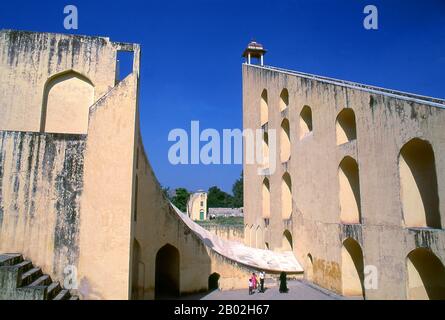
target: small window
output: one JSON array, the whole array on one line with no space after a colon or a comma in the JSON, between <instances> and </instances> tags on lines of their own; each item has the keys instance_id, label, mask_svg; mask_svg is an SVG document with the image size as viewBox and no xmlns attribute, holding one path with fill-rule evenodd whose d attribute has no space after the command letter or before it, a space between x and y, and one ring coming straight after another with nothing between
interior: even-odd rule
<instances>
[{"instance_id":1,"label":"small window","mask_svg":"<svg viewBox=\"0 0 445 320\"><path fill-rule=\"evenodd\" d=\"M128 75L132 73L133 69L134 52L130 51L118 51L117 53L116 70L116 83L120 82L121 81L127 77Z\"/></svg>"}]
</instances>

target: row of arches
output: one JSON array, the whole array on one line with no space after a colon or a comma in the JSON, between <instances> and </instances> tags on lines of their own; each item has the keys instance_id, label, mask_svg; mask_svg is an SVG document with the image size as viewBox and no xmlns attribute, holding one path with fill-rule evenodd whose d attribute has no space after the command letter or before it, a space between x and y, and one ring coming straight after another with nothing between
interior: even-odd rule
<instances>
[{"instance_id":1,"label":"row of arches","mask_svg":"<svg viewBox=\"0 0 445 320\"><path fill-rule=\"evenodd\" d=\"M439 200L435 160L434 153L431 145L427 142L418 138L414 138L406 143L401 149L398 160L400 187L400 198L402 206L403 220L404 227L419 227L441 229L442 227L439 205ZM347 156L340 162L338 171L339 181L340 218L342 223L362 223L362 218L359 173L359 167L356 161L351 157Z\"/></svg>"},{"instance_id":2,"label":"row of arches","mask_svg":"<svg viewBox=\"0 0 445 320\"><path fill-rule=\"evenodd\" d=\"M406 257L406 291L407 299L424 299L441 300L445 299L445 267L439 258L430 250L426 248L418 248L411 251ZM360 296L365 297L365 268L363 251L359 243L352 238L348 238L343 241L341 252L341 280L342 294L345 296ZM306 277L309 281L313 281L314 273L314 263L312 255L309 252L306 258ZM367 271L366 274L371 276Z\"/></svg>"},{"instance_id":3,"label":"row of arches","mask_svg":"<svg viewBox=\"0 0 445 320\"><path fill-rule=\"evenodd\" d=\"M265 240L264 233L264 229L260 226L249 225L245 225L245 233L246 245L256 248L262 249L269 250L269 243ZM290 231L286 229L282 234L282 238L280 250L285 251L293 251L293 240L292 235Z\"/></svg>"},{"instance_id":4,"label":"row of arches","mask_svg":"<svg viewBox=\"0 0 445 320\"><path fill-rule=\"evenodd\" d=\"M356 123L355 114L353 110L349 108L345 108L337 114L336 123L336 137L337 145L339 145L355 140L357 135L356 132ZM310 106L304 105L300 113L299 124L299 139L301 140L313 131L312 110ZM290 133L289 120L286 118L281 121L281 134L280 132L281 147L280 154L281 158L281 162L286 162L290 157ZM264 89L261 95L260 108L260 126L262 127L268 123L269 119L268 94L266 89ZM285 87L281 92L280 97L279 108L280 112L284 111L289 105L289 96L288 91Z\"/></svg>"},{"instance_id":5,"label":"row of arches","mask_svg":"<svg viewBox=\"0 0 445 320\"><path fill-rule=\"evenodd\" d=\"M290 174L287 172L285 172L282 177L281 182L281 196L280 200L281 208L281 215L283 219L289 219L291 216L293 208L292 203L292 182ZM262 184L262 218L270 218L271 214L270 203L270 182L269 178L265 177Z\"/></svg>"},{"instance_id":6,"label":"row of arches","mask_svg":"<svg viewBox=\"0 0 445 320\"><path fill-rule=\"evenodd\" d=\"M435 159L432 147L428 142L415 137L405 144L400 150L398 161L400 184L400 195L403 213L405 227L420 227L441 228ZM359 174L359 168L356 160L348 156L341 161L338 168L340 213L340 220L344 223L361 223L362 219L361 208ZM339 112L336 119L336 140L338 146L357 139L355 112L350 108L346 108ZM280 159L283 164L291 158L291 145L290 124L288 119L284 118L281 123L280 142ZM292 211L292 199L291 178L286 172L282 179L281 189L282 213L283 220L289 218ZM300 114L300 140L312 131L312 109L308 106L304 106ZM265 218L270 217L270 182L267 177L263 181L262 193L263 197L263 208L262 213ZM264 89L261 96L261 125L268 123L268 101L267 90ZM268 167L269 161L268 132L263 131L263 152L264 166ZM285 110L289 104L289 95L287 89L283 89L280 95L280 111Z\"/></svg>"}]
</instances>

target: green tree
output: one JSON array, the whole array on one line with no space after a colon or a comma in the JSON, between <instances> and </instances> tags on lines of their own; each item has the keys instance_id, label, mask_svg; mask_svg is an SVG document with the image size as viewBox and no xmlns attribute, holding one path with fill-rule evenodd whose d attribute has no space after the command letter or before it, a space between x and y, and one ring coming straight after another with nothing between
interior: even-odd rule
<instances>
[{"instance_id":1,"label":"green tree","mask_svg":"<svg viewBox=\"0 0 445 320\"><path fill-rule=\"evenodd\" d=\"M178 188L175 190L175 194L172 198L171 201L177 208L183 212L186 212L187 203L189 198L190 194L185 188Z\"/></svg>"},{"instance_id":2,"label":"green tree","mask_svg":"<svg viewBox=\"0 0 445 320\"><path fill-rule=\"evenodd\" d=\"M232 207L233 199L233 197L229 194L221 190L216 186L212 186L208 191L208 195L207 202L208 208L227 208Z\"/></svg>"},{"instance_id":3,"label":"green tree","mask_svg":"<svg viewBox=\"0 0 445 320\"><path fill-rule=\"evenodd\" d=\"M243 207L243 172L241 172L240 178L234 182L232 189L233 195L233 202L232 206L235 208L238 208Z\"/></svg>"}]
</instances>

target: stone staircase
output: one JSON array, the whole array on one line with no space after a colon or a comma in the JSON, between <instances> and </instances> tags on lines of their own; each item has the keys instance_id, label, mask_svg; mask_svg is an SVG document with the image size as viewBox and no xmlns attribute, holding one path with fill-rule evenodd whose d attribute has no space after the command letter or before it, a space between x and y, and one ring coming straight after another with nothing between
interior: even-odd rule
<instances>
[{"instance_id":1,"label":"stone staircase","mask_svg":"<svg viewBox=\"0 0 445 320\"><path fill-rule=\"evenodd\" d=\"M63 289L58 282L53 282L50 276L43 274L42 270L38 267L34 267L31 261L24 260L21 254L0 254L0 300L79 300L78 296L72 296L69 290Z\"/></svg>"}]
</instances>

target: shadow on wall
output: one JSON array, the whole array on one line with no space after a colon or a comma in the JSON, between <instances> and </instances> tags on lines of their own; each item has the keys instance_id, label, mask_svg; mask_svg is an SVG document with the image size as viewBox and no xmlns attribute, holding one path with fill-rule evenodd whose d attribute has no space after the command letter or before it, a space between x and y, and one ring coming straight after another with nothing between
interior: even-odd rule
<instances>
[{"instance_id":1,"label":"shadow on wall","mask_svg":"<svg viewBox=\"0 0 445 320\"><path fill-rule=\"evenodd\" d=\"M427 299L436 300L445 300L445 268L444 266L437 256L428 249L424 248L419 248L410 252L407 257L407 274L408 272L407 281L407 298L419 300Z\"/></svg>"},{"instance_id":2,"label":"shadow on wall","mask_svg":"<svg viewBox=\"0 0 445 320\"><path fill-rule=\"evenodd\" d=\"M213 291L219 289L219 284L220 274L219 274L215 272L210 275L208 279L208 289L209 291Z\"/></svg>"},{"instance_id":3,"label":"shadow on wall","mask_svg":"<svg viewBox=\"0 0 445 320\"><path fill-rule=\"evenodd\" d=\"M401 198L403 206L404 221L407 227L420 227L441 228L441 221L439 207L439 202L435 160L434 153L431 145L426 141L416 138L411 140L402 147L399 158L399 167L401 190Z\"/></svg>"},{"instance_id":4,"label":"shadow on wall","mask_svg":"<svg viewBox=\"0 0 445 320\"><path fill-rule=\"evenodd\" d=\"M364 266L363 253L361 248L358 242L351 238L347 238L343 243L341 254L342 260L342 294L345 296L358 296L365 297L364 282Z\"/></svg>"},{"instance_id":5,"label":"shadow on wall","mask_svg":"<svg viewBox=\"0 0 445 320\"><path fill-rule=\"evenodd\" d=\"M178 249L170 244L167 244L159 250L156 256L155 269L155 299L162 299L175 298L179 297L180 293L180 257Z\"/></svg>"}]
</instances>

